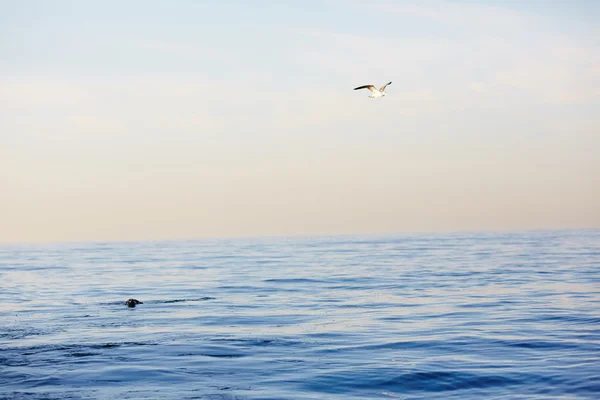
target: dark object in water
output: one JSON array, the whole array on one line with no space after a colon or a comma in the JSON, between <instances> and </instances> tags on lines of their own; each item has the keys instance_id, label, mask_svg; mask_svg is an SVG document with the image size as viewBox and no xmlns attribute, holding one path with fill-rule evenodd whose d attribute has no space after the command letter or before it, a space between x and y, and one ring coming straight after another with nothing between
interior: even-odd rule
<instances>
[{"instance_id":1,"label":"dark object in water","mask_svg":"<svg viewBox=\"0 0 600 400\"><path fill-rule=\"evenodd\" d=\"M128 307L133 308L138 304L142 304L144 303L136 299L131 299L130 297L125 303Z\"/></svg>"}]
</instances>

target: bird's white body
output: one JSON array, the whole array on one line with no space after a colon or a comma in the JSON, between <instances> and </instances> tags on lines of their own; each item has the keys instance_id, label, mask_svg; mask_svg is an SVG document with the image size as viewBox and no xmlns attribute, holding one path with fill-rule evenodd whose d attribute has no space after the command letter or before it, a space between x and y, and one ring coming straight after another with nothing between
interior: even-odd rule
<instances>
[{"instance_id":1,"label":"bird's white body","mask_svg":"<svg viewBox=\"0 0 600 400\"><path fill-rule=\"evenodd\" d=\"M367 89L372 92L371 93L368 98L380 98L386 96L387 94L385 91L386 87L392 83L391 81L380 88L378 89L372 85L368 85L360 86L354 89L355 90L363 89Z\"/></svg>"}]
</instances>

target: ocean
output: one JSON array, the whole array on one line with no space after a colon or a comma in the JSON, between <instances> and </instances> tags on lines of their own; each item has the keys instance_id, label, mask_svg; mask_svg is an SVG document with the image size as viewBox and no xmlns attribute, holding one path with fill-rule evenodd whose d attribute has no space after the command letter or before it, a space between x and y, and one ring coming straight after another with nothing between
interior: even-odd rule
<instances>
[{"instance_id":1,"label":"ocean","mask_svg":"<svg viewBox=\"0 0 600 400\"><path fill-rule=\"evenodd\" d=\"M566 230L493 233L403 234L103 243L0 245L0 399L520 399L600 399L600 230ZM133 309L123 304L130 297L144 302Z\"/></svg>"}]
</instances>

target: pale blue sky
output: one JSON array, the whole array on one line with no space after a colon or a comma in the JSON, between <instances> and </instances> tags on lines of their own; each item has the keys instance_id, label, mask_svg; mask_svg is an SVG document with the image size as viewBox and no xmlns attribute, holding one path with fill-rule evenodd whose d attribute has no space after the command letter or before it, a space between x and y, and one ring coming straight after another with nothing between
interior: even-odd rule
<instances>
[{"instance_id":1,"label":"pale blue sky","mask_svg":"<svg viewBox=\"0 0 600 400\"><path fill-rule=\"evenodd\" d=\"M600 42L600 3L592 1L306 1L300 2L100 1L0 1L0 190L6 194L0 198L0 241L147 239L259 235L591 227L600 227ZM364 84L381 84L393 80L385 99L372 100L351 88Z\"/></svg>"}]
</instances>

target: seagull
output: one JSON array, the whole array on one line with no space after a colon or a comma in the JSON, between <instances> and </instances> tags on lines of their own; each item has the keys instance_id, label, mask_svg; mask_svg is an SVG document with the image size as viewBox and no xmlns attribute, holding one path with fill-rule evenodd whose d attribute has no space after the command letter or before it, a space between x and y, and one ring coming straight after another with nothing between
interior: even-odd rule
<instances>
[{"instance_id":1,"label":"seagull","mask_svg":"<svg viewBox=\"0 0 600 400\"><path fill-rule=\"evenodd\" d=\"M368 97L373 98L377 98L386 96L388 94L385 92L385 88L393 82L390 81L379 89L372 85L366 85L357 87L353 90L366 89L364 88L368 89L373 93Z\"/></svg>"}]
</instances>

